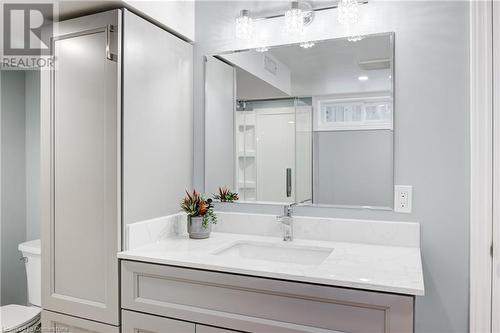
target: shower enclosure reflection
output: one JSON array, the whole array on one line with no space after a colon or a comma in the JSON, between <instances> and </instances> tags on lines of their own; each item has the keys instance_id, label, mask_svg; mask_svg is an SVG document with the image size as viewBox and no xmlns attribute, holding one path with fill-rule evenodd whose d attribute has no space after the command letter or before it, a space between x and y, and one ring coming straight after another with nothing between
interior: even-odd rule
<instances>
[{"instance_id":1,"label":"shower enclosure reflection","mask_svg":"<svg viewBox=\"0 0 500 333\"><path fill-rule=\"evenodd\" d=\"M311 120L312 115L311 98L285 98L281 99L255 100L248 101L238 100L235 126L237 153L236 167L237 189L243 201L259 201L288 203L310 199L312 186L311 165L307 161L311 160L312 148L311 144L312 132ZM297 164L296 161L302 161L306 162Z\"/></svg>"}]
</instances>

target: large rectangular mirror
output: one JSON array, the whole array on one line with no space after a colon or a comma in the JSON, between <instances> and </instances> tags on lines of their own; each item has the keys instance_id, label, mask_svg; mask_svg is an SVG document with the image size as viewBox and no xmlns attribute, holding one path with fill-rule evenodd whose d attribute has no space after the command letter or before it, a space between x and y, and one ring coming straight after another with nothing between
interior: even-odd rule
<instances>
[{"instance_id":1,"label":"large rectangular mirror","mask_svg":"<svg viewBox=\"0 0 500 333\"><path fill-rule=\"evenodd\" d=\"M214 194L219 186L226 186L238 192L242 202L277 203L305 202L315 205L383 209L392 209L393 199L394 37L393 32L366 36L355 42L342 38L323 41L239 51L206 57L205 146L205 165L206 191Z\"/></svg>"}]
</instances>

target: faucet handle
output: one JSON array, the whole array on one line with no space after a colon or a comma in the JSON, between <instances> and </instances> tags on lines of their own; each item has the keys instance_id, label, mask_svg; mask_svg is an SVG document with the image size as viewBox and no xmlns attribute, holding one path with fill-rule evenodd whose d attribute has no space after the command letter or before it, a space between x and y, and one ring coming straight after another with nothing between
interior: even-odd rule
<instances>
[{"instance_id":1,"label":"faucet handle","mask_svg":"<svg viewBox=\"0 0 500 333\"><path fill-rule=\"evenodd\" d=\"M281 219L281 223L285 225L290 226L292 224L293 220L294 219L290 216L282 216Z\"/></svg>"},{"instance_id":2,"label":"faucet handle","mask_svg":"<svg viewBox=\"0 0 500 333\"><path fill-rule=\"evenodd\" d=\"M290 217L285 215L279 215L277 216L276 217L276 222L286 224L288 224L288 219L289 221Z\"/></svg>"}]
</instances>

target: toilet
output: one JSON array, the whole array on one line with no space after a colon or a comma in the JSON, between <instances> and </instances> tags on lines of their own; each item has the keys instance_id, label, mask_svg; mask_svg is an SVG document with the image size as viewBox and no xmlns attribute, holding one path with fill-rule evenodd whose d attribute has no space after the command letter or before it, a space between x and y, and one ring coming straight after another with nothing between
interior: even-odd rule
<instances>
[{"instance_id":1,"label":"toilet","mask_svg":"<svg viewBox=\"0 0 500 333\"><path fill-rule=\"evenodd\" d=\"M2 333L35 332L40 324L41 300L41 284L40 239L19 244L18 248L22 253L22 258L25 262L27 281L28 306L24 305L13 304L5 305L0 307L0 324Z\"/></svg>"}]
</instances>

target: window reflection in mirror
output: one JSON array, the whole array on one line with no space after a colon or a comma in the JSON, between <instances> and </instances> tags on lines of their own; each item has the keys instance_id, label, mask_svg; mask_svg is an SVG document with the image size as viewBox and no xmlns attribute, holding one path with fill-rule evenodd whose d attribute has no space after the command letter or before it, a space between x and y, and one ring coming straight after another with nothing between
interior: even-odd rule
<instances>
[{"instance_id":1,"label":"window reflection in mirror","mask_svg":"<svg viewBox=\"0 0 500 333\"><path fill-rule=\"evenodd\" d=\"M389 33L366 36L358 42L338 39L316 42L314 46L306 49L293 45L271 47L266 53L249 50L206 57L206 153L206 192L213 193L220 186L227 186L238 192L242 201L277 203L306 202L318 205L391 209L393 199L393 118L394 114L393 91L394 35Z\"/></svg>"}]
</instances>

